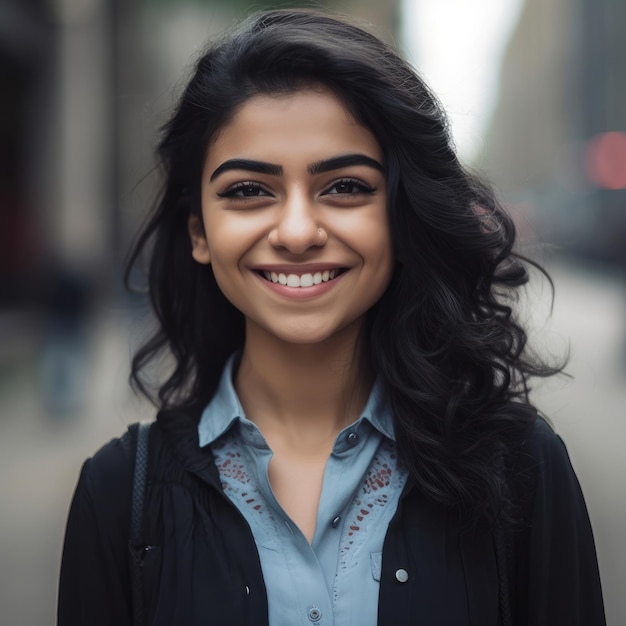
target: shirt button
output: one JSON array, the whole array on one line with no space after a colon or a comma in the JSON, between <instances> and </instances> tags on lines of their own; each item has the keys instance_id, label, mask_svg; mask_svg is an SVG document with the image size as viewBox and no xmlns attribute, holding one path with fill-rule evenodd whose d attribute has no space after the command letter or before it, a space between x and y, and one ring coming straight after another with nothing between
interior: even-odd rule
<instances>
[{"instance_id":1,"label":"shirt button","mask_svg":"<svg viewBox=\"0 0 626 626\"><path fill-rule=\"evenodd\" d=\"M353 431L348 434L347 440L349 444L354 446L358 442L359 436L356 432Z\"/></svg>"},{"instance_id":2,"label":"shirt button","mask_svg":"<svg viewBox=\"0 0 626 626\"><path fill-rule=\"evenodd\" d=\"M310 609L309 608L308 616L310 621L314 622L318 622L321 618L322 615L320 610L314 607Z\"/></svg>"},{"instance_id":3,"label":"shirt button","mask_svg":"<svg viewBox=\"0 0 626 626\"><path fill-rule=\"evenodd\" d=\"M331 525L334 529L335 528L338 526L341 520L341 516L337 516L332 520Z\"/></svg>"},{"instance_id":4,"label":"shirt button","mask_svg":"<svg viewBox=\"0 0 626 626\"><path fill-rule=\"evenodd\" d=\"M395 576L398 582L402 583L406 583L408 581L409 577L408 572L404 569L398 569L395 574Z\"/></svg>"}]
</instances>

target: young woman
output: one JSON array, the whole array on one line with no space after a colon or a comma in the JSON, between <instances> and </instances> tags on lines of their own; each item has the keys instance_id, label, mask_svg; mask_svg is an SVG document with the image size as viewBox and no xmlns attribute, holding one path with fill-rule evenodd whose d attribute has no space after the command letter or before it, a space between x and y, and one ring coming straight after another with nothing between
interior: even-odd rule
<instances>
[{"instance_id":1,"label":"young woman","mask_svg":"<svg viewBox=\"0 0 626 626\"><path fill-rule=\"evenodd\" d=\"M141 390L150 394L143 368L166 352L174 365L157 387L160 410L151 430L140 543L129 548L135 433L105 445L83 468L70 513L60 582L59 625L132 624L133 606L140 606L147 625L296 625L602 625L604 617L593 539L582 495L562 443L528 401L529 378L556 372L528 355L525 332L512 311L517 289L528 281L527 263L513 252L514 226L487 188L462 168L451 145L445 117L434 96L410 67L374 35L327 14L302 10L277 10L256 15L202 56L158 147L165 178L161 200L141 236L133 260L146 250L150 256L149 289L160 328L134 358L132 377ZM139 562L143 592L130 589Z\"/></svg>"}]
</instances>

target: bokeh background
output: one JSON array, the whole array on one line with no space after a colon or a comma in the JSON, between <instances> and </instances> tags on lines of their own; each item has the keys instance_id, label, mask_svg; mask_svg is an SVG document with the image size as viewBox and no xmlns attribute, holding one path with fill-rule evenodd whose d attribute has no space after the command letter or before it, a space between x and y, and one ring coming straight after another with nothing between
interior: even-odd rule
<instances>
[{"instance_id":1,"label":"bokeh background","mask_svg":"<svg viewBox=\"0 0 626 626\"><path fill-rule=\"evenodd\" d=\"M6 626L54 624L58 568L67 509L82 461L133 421L151 418L154 410L127 389L129 356L152 324L144 299L124 293L121 277L124 255L157 190L152 153L160 124L166 119L194 59L206 42L255 8L308 4L233 0L0 0L0 622ZM538 275L527 290L522 313L535 330L532 341L541 352L558 357L570 349L570 374L537 386L533 397L565 440L584 491L594 526L610 626L626 625L626 484L626 37L626 3L616 0L328 0L327 6L369 21L380 35L397 44L434 87L448 109L459 152L467 164L491 177L518 223L522 251L542 261L552 273L556 288L553 306L549 286Z\"/></svg>"}]
</instances>

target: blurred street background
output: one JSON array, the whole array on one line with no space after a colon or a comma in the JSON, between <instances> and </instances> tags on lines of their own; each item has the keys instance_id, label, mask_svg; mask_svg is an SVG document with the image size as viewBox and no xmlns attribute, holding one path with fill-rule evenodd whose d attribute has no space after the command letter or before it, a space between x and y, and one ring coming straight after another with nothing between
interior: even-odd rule
<instances>
[{"instance_id":1,"label":"blurred street background","mask_svg":"<svg viewBox=\"0 0 626 626\"><path fill-rule=\"evenodd\" d=\"M67 510L82 461L132 422L153 417L153 409L130 392L127 382L130 355L152 324L144 298L125 293L120 282L125 254L159 187L152 156L160 125L165 121L194 59L206 43L252 10L268 6L307 6L306 2L248 2L244 0L0 0L0 625L33 626L55 624L57 576ZM570 378L560 377L536 385L534 400L565 440L585 494L595 534L610 626L626 626L626 341L626 37L626 2L611 0L328 0L327 6L370 22L380 35L397 44L432 85L449 111L452 129L462 160L494 181L518 225L521 251L545 264L555 281L554 304L548 283L537 275L526 291L522 312L534 330L532 340L539 352L557 357L570 350Z\"/></svg>"}]
</instances>

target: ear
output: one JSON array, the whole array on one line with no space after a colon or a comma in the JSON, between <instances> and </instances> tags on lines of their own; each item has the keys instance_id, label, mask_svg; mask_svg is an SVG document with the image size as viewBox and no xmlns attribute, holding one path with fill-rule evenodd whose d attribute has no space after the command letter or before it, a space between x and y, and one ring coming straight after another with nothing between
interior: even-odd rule
<instances>
[{"instance_id":1,"label":"ear","mask_svg":"<svg viewBox=\"0 0 626 626\"><path fill-rule=\"evenodd\" d=\"M191 242L192 250L192 256L196 262L203 264L210 264L210 256L207 239L201 219L199 215L190 214L188 221L188 230Z\"/></svg>"}]
</instances>

